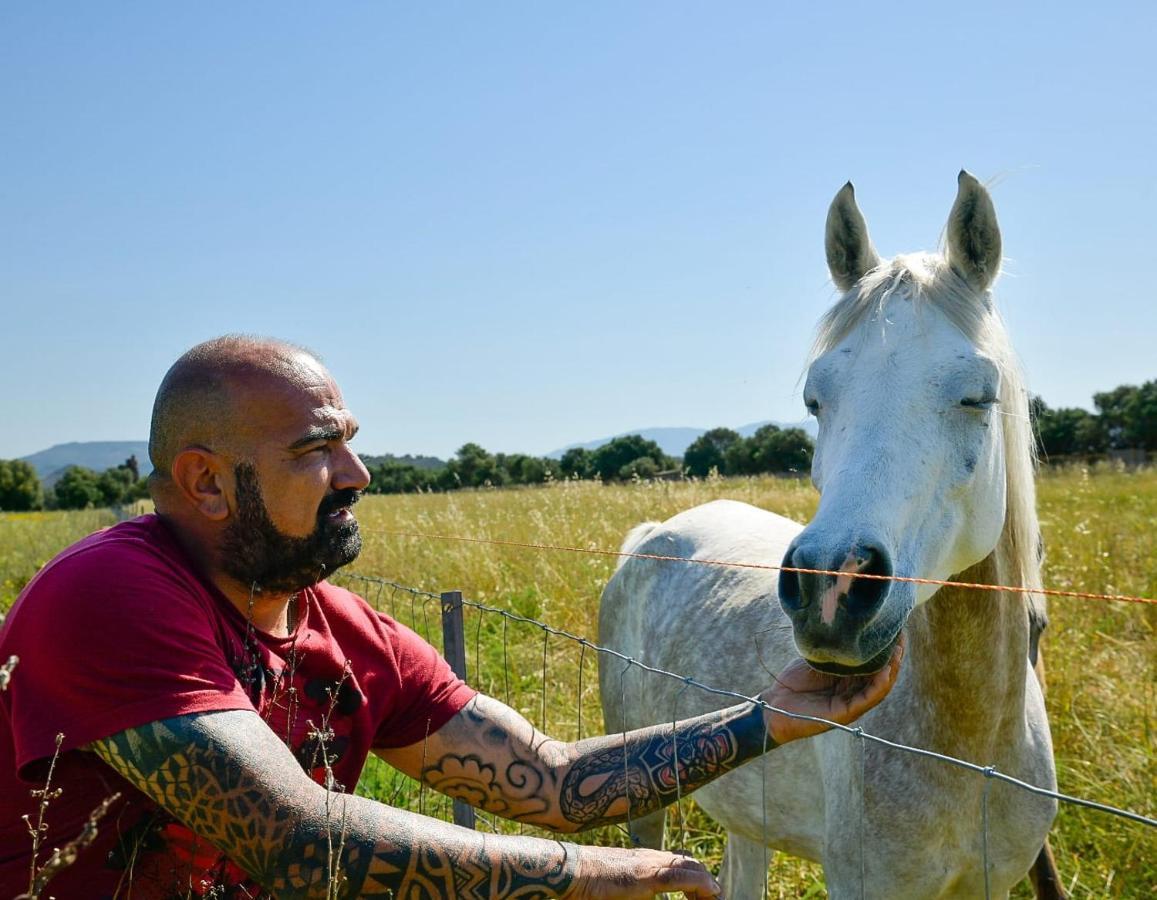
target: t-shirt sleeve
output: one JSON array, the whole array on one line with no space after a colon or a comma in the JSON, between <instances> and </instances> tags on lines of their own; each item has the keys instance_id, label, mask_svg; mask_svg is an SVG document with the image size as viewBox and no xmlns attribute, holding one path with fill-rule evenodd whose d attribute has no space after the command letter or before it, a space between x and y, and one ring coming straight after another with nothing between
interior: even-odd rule
<instances>
[{"instance_id":1,"label":"t-shirt sleeve","mask_svg":"<svg viewBox=\"0 0 1157 900\"><path fill-rule=\"evenodd\" d=\"M400 687L396 703L392 705L375 735L374 746L381 748L403 747L418 742L438 730L464 707L478 693L454 673L447 661L431 645L410 629L385 615L381 615L397 666Z\"/></svg>"},{"instance_id":2,"label":"t-shirt sleeve","mask_svg":"<svg viewBox=\"0 0 1157 900\"><path fill-rule=\"evenodd\" d=\"M56 734L63 734L63 752L115 733L160 719L200 712L253 708L228 664L214 631L210 598L188 582L188 577L148 547L125 541L82 550L57 561L41 574L6 623L5 648L21 658L6 699L12 722L17 766L22 775L32 763L54 754Z\"/></svg>"}]
</instances>

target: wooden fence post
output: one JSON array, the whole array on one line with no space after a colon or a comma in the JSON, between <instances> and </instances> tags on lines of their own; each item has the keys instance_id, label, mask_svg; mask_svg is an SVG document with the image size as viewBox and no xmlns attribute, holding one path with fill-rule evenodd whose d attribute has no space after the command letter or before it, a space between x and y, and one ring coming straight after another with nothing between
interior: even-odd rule
<instances>
[{"instance_id":1,"label":"wooden fence post","mask_svg":"<svg viewBox=\"0 0 1157 900\"><path fill-rule=\"evenodd\" d=\"M450 591L441 593L441 609L444 655L455 673L463 680L467 680L466 651L462 602L462 595L460 591ZM453 803L453 817L456 825L474 829L476 824L475 809L462 800L455 799Z\"/></svg>"}]
</instances>

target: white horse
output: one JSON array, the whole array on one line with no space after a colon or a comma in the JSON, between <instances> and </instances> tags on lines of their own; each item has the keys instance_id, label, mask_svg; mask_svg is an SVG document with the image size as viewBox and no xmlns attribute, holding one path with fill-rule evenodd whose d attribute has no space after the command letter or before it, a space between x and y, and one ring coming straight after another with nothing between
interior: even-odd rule
<instances>
[{"instance_id":1,"label":"white horse","mask_svg":"<svg viewBox=\"0 0 1157 900\"><path fill-rule=\"evenodd\" d=\"M849 182L836 196L827 217L826 246L829 269L842 296L821 322L804 391L804 402L820 423L811 479L822 494L817 513L807 527L745 504L721 499L631 531L625 551L683 557L1039 588L1039 529L1035 511L1034 456L1025 387L988 289L1001 266L1001 240L991 198L973 176L961 171L944 253L878 258ZM1040 685L1031 665L1045 610L1038 594L944 588L901 582L780 572L778 582L760 570L628 558L605 587L600 613L599 641L640 662L751 696L800 653L817 669L844 674L874 671L886 661L902 630L907 631L907 656L890 697L858 723L871 735L978 763L1044 788L1056 789L1052 747ZM770 846L822 863L832 898L984 898L986 839L990 896L1006 896L1038 858L1052 864L1044 844L1057 807L1053 801L956 767L834 732L780 748L698 791L695 800L729 832L722 876L730 898L748 900L762 896ZM733 703L603 655L600 659L601 694L608 732L670 721ZM631 823L636 840L652 847L662 843L662 812ZM982 827L982 806L987 785L987 840Z\"/></svg>"}]
</instances>

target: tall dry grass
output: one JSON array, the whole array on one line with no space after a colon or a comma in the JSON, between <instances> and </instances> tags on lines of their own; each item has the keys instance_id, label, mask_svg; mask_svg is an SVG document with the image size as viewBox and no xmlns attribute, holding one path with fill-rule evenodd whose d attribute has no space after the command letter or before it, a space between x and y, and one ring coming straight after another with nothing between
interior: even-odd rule
<instances>
[{"instance_id":1,"label":"tall dry grass","mask_svg":"<svg viewBox=\"0 0 1157 900\"><path fill-rule=\"evenodd\" d=\"M806 482L761 478L603 486L569 481L543 488L367 498L359 508L365 544L362 556L344 579L372 601L440 644L439 603L357 577L385 578L433 593L459 588L467 597L594 639L599 595L616 562L610 557L399 537L391 532L408 531L616 550L627 530L644 519L660 519L719 496L740 499L806 522L818 498ZM1048 701L1062 791L1157 816L1157 737L1154 733L1154 702L1157 697L1157 608L1071 599L1054 599L1045 649L1048 671ZM1043 580L1048 587L1157 597L1157 470L1070 469L1041 474L1039 504L1048 552ZM600 732L596 659L576 644L490 614L466 612L466 639L471 682L509 703L541 727L562 738ZM1157 831L1091 811L1065 805L1052 835L1059 866L1073 897L1157 897ZM0 609L6 608L23 582L56 551L94 528L111 522L111 513L0 516ZM449 819L449 804L371 760L359 792ZM716 865L723 849L718 829L687 801L669 817L673 839ZM819 867L777 855L769 879L769 897L824 897ZM592 841L624 843L621 828L587 836ZM518 828L484 820L479 827ZM1013 896L1032 896L1025 884Z\"/></svg>"}]
</instances>

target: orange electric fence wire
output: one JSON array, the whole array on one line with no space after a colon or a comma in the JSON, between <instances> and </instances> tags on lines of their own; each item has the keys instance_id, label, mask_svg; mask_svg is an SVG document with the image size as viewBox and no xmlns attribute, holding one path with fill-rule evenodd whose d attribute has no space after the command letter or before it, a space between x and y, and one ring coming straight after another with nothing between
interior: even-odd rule
<instances>
[{"instance_id":1,"label":"orange electric fence wire","mask_svg":"<svg viewBox=\"0 0 1157 900\"><path fill-rule=\"evenodd\" d=\"M371 533L378 533L401 537L513 547L526 549L560 551L618 557L787 572L802 574L815 574L929 585L941 587L955 587L995 592L1021 592L1060 597L1157 605L1157 599L1121 594L1111 594L1042 588L1029 589L1021 587L963 582L912 577L793 567L769 564L681 557L535 543L387 529L374 528L362 530Z\"/></svg>"}]
</instances>

